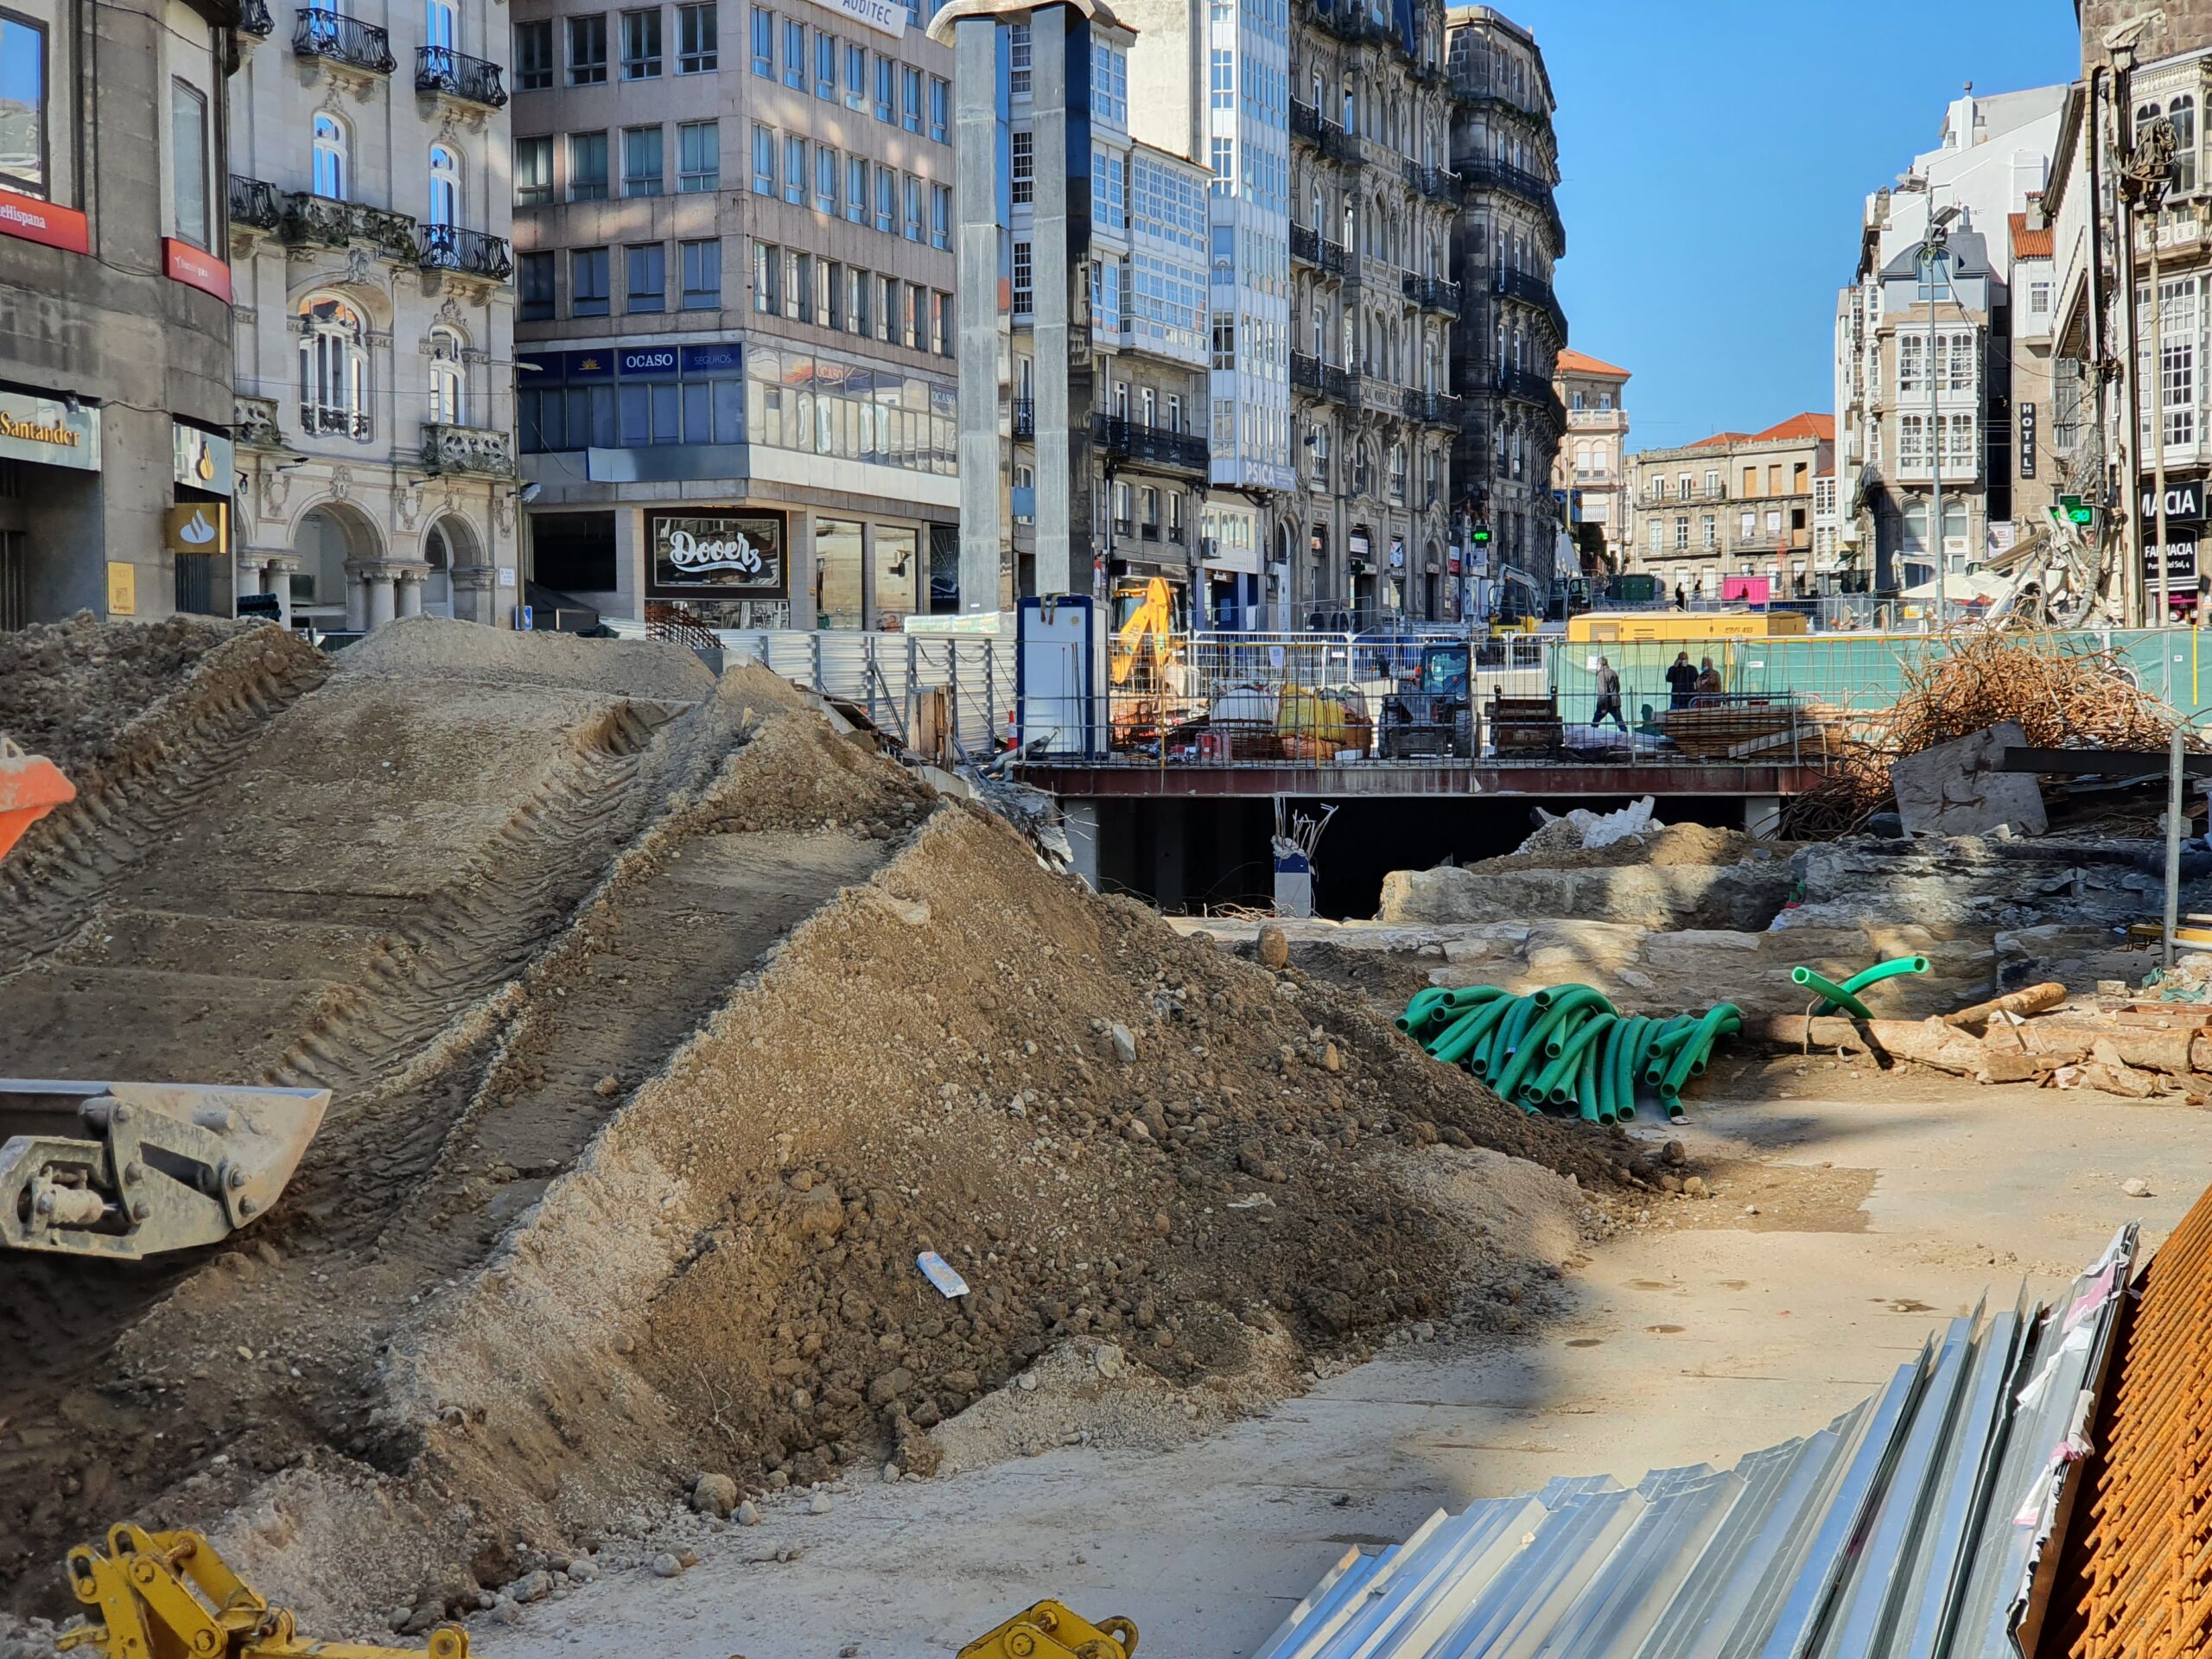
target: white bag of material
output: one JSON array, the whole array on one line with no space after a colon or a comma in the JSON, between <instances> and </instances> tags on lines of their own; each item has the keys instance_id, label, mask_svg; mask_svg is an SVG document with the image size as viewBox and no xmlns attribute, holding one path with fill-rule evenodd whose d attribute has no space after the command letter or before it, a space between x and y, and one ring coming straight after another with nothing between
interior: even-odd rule
<instances>
[{"instance_id":1,"label":"white bag of material","mask_svg":"<svg viewBox=\"0 0 2212 1659\"><path fill-rule=\"evenodd\" d=\"M1625 808L1604 815L1590 815L1583 830L1582 846L1586 849L1602 849L1626 838L1641 836L1664 826L1653 821L1654 798L1646 797Z\"/></svg>"}]
</instances>

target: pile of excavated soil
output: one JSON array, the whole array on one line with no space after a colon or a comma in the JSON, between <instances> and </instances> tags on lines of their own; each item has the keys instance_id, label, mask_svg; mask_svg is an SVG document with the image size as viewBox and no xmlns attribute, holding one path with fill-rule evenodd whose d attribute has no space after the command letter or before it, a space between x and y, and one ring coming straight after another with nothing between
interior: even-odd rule
<instances>
[{"instance_id":1,"label":"pile of excavated soil","mask_svg":"<svg viewBox=\"0 0 2212 1659\"><path fill-rule=\"evenodd\" d=\"M310 649L268 626L181 614L151 624L101 623L87 610L66 621L34 625L12 632L0 632L0 731L33 753L43 753L73 779L85 779L119 760L126 731L207 668L205 658L227 643L248 637L289 664Z\"/></svg>"},{"instance_id":2,"label":"pile of excavated soil","mask_svg":"<svg viewBox=\"0 0 2212 1659\"><path fill-rule=\"evenodd\" d=\"M418 615L384 626L344 652L342 660L363 671L395 675L427 674L514 686L531 684L675 703L695 702L714 692L715 676L690 649L663 640L594 640L560 632L519 632L481 628Z\"/></svg>"},{"instance_id":3,"label":"pile of excavated soil","mask_svg":"<svg viewBox=\"0 0 2212 1659\"><path fill-rule=\"evenodd\" d=\"M1720 866L1737 863L1752 854L1762 844L1743 832L1694 823L1672 823L1638 836L1628 836L1602 848L1527 846L1512 853L1475 862L1465 868L1477 871L1497 870L1605 868L1643 865L1656 867Z\"/></svg>"},{"instance_id":4,"label":"pile of excavated soil","mask_svg":"<svg viewBox=\"0 0 2212 1659\"><path fill-rule=\"evenodd\" d=\"M0 965L52 1031L128 1025L124 966L181 1001L132 1040L174 1076L263 1075L337 1089L323 1133L269 1221L213 1252L133 1268L11 1262L0 1329L42 1363L0 1380L0 1577L17 1606L54 1608L60 1551L120 1517L211 1527L262 1586L328 1630L427 1623L590 1540L644 1525L709 1470L762 1490L891 1460L925 1475L939 1455L927 1432L1067 1340L1106 1338L1165 1383L1232 1377L1269 1354L1357 1351L1395 1322L1443 1313L1491 1247L1448 1205L1393 1175L1402 1149L1440 1141L1513 1153L1592 1184L1617 1170L1606 1141L1505 1109L1459 1071L1434 1065L1354 996L1179 938L1151 912L1051 874L998 819L935 797L760 669L739 668L672 718L671 677L653 664L637 703L607 690L620 664L536 659L509 639L442 624L410 661L370 654L239 737L188 821L122 836L85 892L97 922ZM472 718L505 726L472 785L462 734ZM915 1267L919 1250L940 1251L971 1287L948 1300ZM481 675L474 639L518 659Z\"/></svg>"}]
</instances>

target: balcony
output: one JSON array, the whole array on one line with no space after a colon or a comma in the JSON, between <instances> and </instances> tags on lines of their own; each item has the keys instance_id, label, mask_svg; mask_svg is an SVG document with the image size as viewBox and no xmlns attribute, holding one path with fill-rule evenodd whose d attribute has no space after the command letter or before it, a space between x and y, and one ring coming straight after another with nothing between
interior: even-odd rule
<instances>
[{"instance_id":1,"label":"balcony","mask_svg":"<svg viewBox=\"0 0 2212 1659\"><path fill-rule=\"evenodd\" d=\"M1139 534L1141 541L1156 542L1160 541L1160 527L1157 522L1145 522L1140 527Z\"/></svg>"},{"instance_id":2,"label":"balcony","mask_svg":"<svg viewBox=\"0 0 2212 1659\"><path fill-rule=\"evenodd\" d=\"M416 221L410 216L363 204L337 200L305 192L283 192L281 238L289 245L346 248L357 242L367 242L382 256L405 264L419 263Z\"/></svg>"},{"instance_id":3,"label":"balcony","mask_svg":"<svg viewBox=\"0 0 2212 1659\"><path fill-rule=\"evenodd\" d=\"M423 270L450 272L502 283L512 274L513 264L509 245L504 238L442 224L420 226L417 262Z\"/></svg>"},{"instance_id":4,"label":"balcony","mask_svg":"<svg viewBox=\"0 0 2212 1659\"><path fill-rule=\"evenodd\" d=\"M440 94L487 109L501 108L509 101L499 65L442 47L427 46L418 48L415 86L419 93Z\"/></svg>"},{"instance_id":5,"label":"balcony","mask_svg":"<svg viewBox=\"0 0 2212 1659\"><path fill-rule=\"evenodd\" d=\"M388 75L397 67L390 50L387 30L325 8L300 8L293 42L296 56L319 59L364 72Z\"/></svg>"},{"instance_id":6,"label":"balcony","mask_svg":"<svg viewBox=\"0 0 2212 1659\"><path fill-rule=\"evenodd\" d=\"M1210 451L1205 440L1198 435L1101 415L1094 417L1094 437L1104 452L1139 465L1205 474L1210 468Z\"/></svg>"},{"instance_id":7,"label":"balcony","mask_svg":"<svg viewBox=\"0 0 2212 1659\"><path fill-rule=\"evenodd\" d=\"M1034 400L1031 398L1013 399L1011 416L1011 435L1014 439L1034 440L1036 428Z\"/></svg>"},{"instance_id":8,"label":"balcony","mask_svg":"<svg viewBox=\"0 0 2212 1659\"><path fill-rule=\"evenodd\" d=\"M1460 423L1463 404L1460 398L1447 393L1408 390L1402 395L1403 415L1408 421L1457 429Z\"/></svg>"},{"instance_id":9,"label":"balcony","mask_svg":"<svg viewBox=\"0 0 2212 1659\"><path fill-rule=\"evenodd\" d=\"M340 408L303 405L302 411L302 429L304 435L349 437L363 441L369 439L372 430L370 416L366 410L354 410Z\"/></svg>"},{"instance_id":10,"label":"balcony","mask_svg":"<svg viewBox=\"0 0 2212 1659\"><path fill-rule=\"evenodd\" d=\"M1304 391L1318 395L1321 393L1323 380L1323 365L1318 357L1294 351L1290 353L1289 380L1294 391Z\"/></svg>"},{"instance_id":11,"label":"balcony","mask_svg":"<svg viewBox=\"0 0 2212 1659\"><path fill-rule=\"evenodd\" d=\"M264 41L274 32L274 20L265 0L243 0L237 27L238 33Z\"/></svg>"},{"instance_id":12,"label":"balcony","mask_svg":"<svg viewBox=\"0 0 2212 1659\"><path fill-rule=\"evenodd\" d=\"M1402 276L1402 290L1404 298L1427 310L1456 319L1461 315L1460 288L1458 284L1440 278L1426 277L1408 270Z\"/></svg>"},{"instance_id":13,"label":"balcony","mask_svg":"<svg viewBox=\"0 0 2212 1659\"><path fill-rule=\"evenodd\" d=\"M422 464L424 471L434 475L450 475L512 480L518 476L511 436L504 431L426 422L423 427Z\"/></svg>"},{"instance_id":14,"label":"balcony","mask_svg":"<svg viewBox=\"0 0 2212 1659\"><path fill-rule=\"evenodd\" d=\"M1509 398L1535 405L1548 411L1556 429L1565 430L1566 423L1564 407L1551 383L1543 377L1529 372L1501 365L1494 373L1494 388Z\"/></svg>"},{"instance_id":15,"label":"balcony","mask_svg":"<svg viewBox=\"0 0 2212 1659\"><path fill-rule=\"evenodd\" d=\"M1318 146L1321 137L1321 119L1317 105L1292 98L1288 104L1288 119L1289 130L1294 139L1304 140Z\"/></svg>"},{"instance_id":16,"label":"balcony","mask_svg":"<svg viewBox=\"0 0 2212 1659\"><path fill-rule=\"evenodd\" d=\"M1316 4L1315 16L1321 27L1348 44L1357 44L1383 40L1390 34L1389 26L1370 16L1363 4L1336 0L1334 4Z\"/></svg>"},{"instance_id":17,"label":"balcony","mask_svg":"<svg viewBox=\"0 0 2212 1659\"><path fill-rule=\"evenodd\" d=\"M285 211L285 194L267 181L232 175L228 185L228 213L232 227L246 226L273 232L282 227Z\"/></svg>"},{"instance_id":18,"label":"balcony","mask_svg":"<svg viewBox=\"0 0 2212 1659\"><path fill-rule=\"evenodd\" d=\"M1289 226L1289 246L1291 257L1294 261L1318 267L1320 262L1320 235L1317 229L1294 223Z\"/></svg>"},{"instance_id":19,"label":"balcony","mask_svg":"<svg viewBox=\"0 0 2212 1659\"><path fill-rule=\"evenodd\" d=\"M1445 168L1422 166L1408 158L1403 162L1404 176L1408 188L1428 199L1456 207L1462 200L1463 186L1459 175Z\"/></svg>"},{"instance_id":20,"label":"balcony","mask_svg":"<svg viewBox=\"0 0 2212 1659\"><path fill-rule=\"evenodd\" d=\"M234 394L233 437L238 447L249 450L281 451L286 448L278 416L276 399Z\"/></svg>"},{"instance_id":21,"label":"balcony","mask_svg":"<svg viewBox=\"0 0 2212 1659\"><path fill-rule=\"evenodd\" d=\"M1505 162L1478 156L1460 161L1457 169L1465 195L1489 189L1512 194L1539 209L1545 215L1555 245L1554 257L1564 256L1567 235L1557 210L1552 186L1538 175Z\"/></svg>"},{"instance_id":22,"label":"balcony","mask_svg":"<svg viewBox=\"0 0 2212 1659\"><path fill-rule=\"evenodd\" d=\"M1493 271L1492 293L1537 309L1550 321L1561 345L1568 340L1567 321L1549 281L1530 273L1501 267Z\"/></svg>"},{"instance_id":23,"label":"balcony","mask_svg":"<svg viewBox=\"0 0 2212 1659\"><path fill-rule=\"evenodd\" d=\"M1365 378L1356 371L1347 369L1325 371L1325 393L1331 398L1355 410L1362 406L1365 391Z\"/></svg>"},{"instance_id":24,"label":"balcony","mask_svg":"<svg viewBox=\"0 0 2212 1659\"><path fill-rule=\"evenodd\" d=\"M1530 118L1548 124L1548 113L1526 93L1491 79L1487 59L1471 57L1449 73L1449 92L1453 100L1470 109L1503 107ZM1479 61L1481 68L1472 67Z\"/></svg>"}]
</instances>

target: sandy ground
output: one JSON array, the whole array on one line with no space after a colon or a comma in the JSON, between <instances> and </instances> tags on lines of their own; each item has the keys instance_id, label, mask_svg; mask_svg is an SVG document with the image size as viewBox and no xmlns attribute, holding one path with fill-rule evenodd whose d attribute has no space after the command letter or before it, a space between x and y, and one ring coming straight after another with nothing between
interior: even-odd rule
<instances>
[{"instance_id":1,"label":"sandy ground","mask_svg":"<svg viewBox=\"0 0 2212 1659\"><path fill-rule=\"evenodd\" d=\"M1550 1477L1721 1460L1816 1427L1874 1388L1947 1319L2020 1287L2050 1292L2131 1217L2155 1244L2212 1176L2212 1147L2201 1112L2087 1096L1873 1075L1782 1061L1714 1071L1715 1092L1677 1132L1723 1190L1705 1204L1655 1197L1647 1223L1575 1251L1566 1205L1522 1216L1535 1255L1570 1257L1556 1310L1516 1346L1491 1335L1396 1345L1262 1414L1164 1451L1063 1446L925 1484L851 1484L818 1516L800 1496L768 1503L757 1529L671 1519L661 1548L696 1547L700 1564L667 1581L608 1551L606 1578L477 1632L478 1649L504 1659L575 1652L651 1652L673 1659L950 1652L1032 1600L1054 1595L1093 1616L1133 1617L1154 1659L1249 1655L1347 1546L1397 1540L1433 1509L1534 1487ZM2152 1182L2148 1199L2122 1194L2131 1176Z\"/></svg>"}]
</instances>

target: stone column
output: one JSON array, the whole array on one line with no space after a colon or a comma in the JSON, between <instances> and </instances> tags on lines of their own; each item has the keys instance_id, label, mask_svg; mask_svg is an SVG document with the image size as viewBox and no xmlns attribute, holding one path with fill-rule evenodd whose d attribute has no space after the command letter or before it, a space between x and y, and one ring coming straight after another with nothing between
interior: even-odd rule
<instances>
[{"instance_id":1,"label":"stone column","mask_svg":"<svg viewBox=\"0 0 2212 1659\"><path fill-rule=\"evenodd\" d=\"M242 551L235 556L236 574L236 593L239 599L257 596L263 592L262 572L265 556L256 552Z\"/></svg>"},{"instance_id":2,"label":"stone column","mask_svg":"<svg viewBox=\"0 0 2212 1659\"><path fill-rule=\"evenodd\" d=\"M379 567L368 573L365 578L367 613L366 627L372 631L393 620L396 613L395 577L388 568Z\"/></svg>"},{"instance_id":3,"label":"stone column","mask_svg":"<svg viewBox=\"0 0 2212 1659\"><path fill-rule=\"evenodd\" d=\"M293 605L290 578L297 568L298 561L289 555L270 557L267 563L266 589L276 596L278 602L280 624L289 628L293 623Z\"/></svg>"},{"instance_id":4,"label":"stone column","mask_svg":"<svg viewBox=\"0 0 2212 1659\"><path fill-rule=\"evenodd\" d=\"M412 573L404 572L396 576L397 614L402 617L420 616L423 613L423 580Z\"/></svg>"},{"instance_id":5,"label":"stone column","mask_svg":"<svg viewBox=\"0 0 2212 1659\"><path fill-rule=\"evenodd\" d=\"M349 563L346 569L346 626L350 631L361 631L371 626L367 575L361 568Z\"/></svg>"},{"instance_id":6,"label":"stone column","mask_svg":"<svg viewBox=\"0 0 2212 1659\"><path fill-rule=\"evenodd\" d=\"M1035 585L1039 595L1091 592L1091 361L1088 289L1084 272L1090 238L1090 35L1088 17L1072 5L1054 5L1032 13L1035 168L1033 257L1037 479Z\"/></svg>"},{"instance_id":7,"label":"stone column","mask_svg":"<svg viewBox=\"0 0 2212 1659\"><path fill-rule=\"evenodd\" d=\"M956 258L962 279L957 284L960 559L959 609L967 614L998 610L1001 553L1007 530L1007 460L1001 441L1000 365L1009 292L1003 226L1010 221L1010 202L1000 173L1002 90L1007 85L1003 34L996 16L961 16L954 25Z\"/></svg>"}]
</instances>

